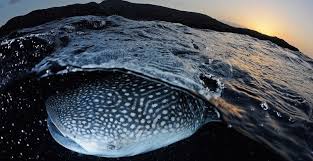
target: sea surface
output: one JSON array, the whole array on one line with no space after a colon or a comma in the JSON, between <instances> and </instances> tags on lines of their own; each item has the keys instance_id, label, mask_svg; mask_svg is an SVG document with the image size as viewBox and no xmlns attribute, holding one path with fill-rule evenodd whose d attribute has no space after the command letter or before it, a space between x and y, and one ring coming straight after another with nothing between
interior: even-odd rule
<instances>
[{"instance_id":1,"label":"sea surface","mask_svg":"<svg viewBox=\"0 0 313 161\"><path fill-rule=\"evenodd\" d=\"M22 151L17 156L8 154L17 146L22 146L31 151L37 151L29 159L39 159L43 153L40 149L30 145L28 137L40 146L41 138L36 139L35 134L39 132L45 137L50 138L48 131L43 132L37 129L46 129L46 115L42 115L45 109L39 83L41 79L55 75L64 75L77 72L91 72L104 70L119 69L127 70L145 75L165 82L196 94L205 99L216 107L227 127L232 129L264 146L287 160L298 161L313 161L313 60L301 53L280 47L268 41L260 40L244 35L206 30L194 29L180 24L157 21L136 21L117 16L82 16L53 21L36 27L23 29L9 36L1 38L0 63L0 145L7 147L0 151L0 158L22 158L27 160ZM52 151L58 145L52 145ZM71 160L69 156L64 160Z\"/></svg>"}]
</instances>

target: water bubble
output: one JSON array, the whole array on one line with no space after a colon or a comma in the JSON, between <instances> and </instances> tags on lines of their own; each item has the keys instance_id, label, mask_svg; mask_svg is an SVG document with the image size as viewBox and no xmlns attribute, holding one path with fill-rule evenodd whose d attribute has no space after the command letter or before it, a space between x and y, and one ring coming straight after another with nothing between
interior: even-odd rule
<instances>
[{"instance_id":1,"label":"water bubble","mask_svg":"<svg viewBox=\"0 0 313 161\"><path fill-rule=\"evenodd\" d=\"M213 59L209 59L209 64L212 64L213 63Z\"/></svg>"},{"instance_id":2,"label":"water bubble","mask_svg":"<svg viewBox=\"0 0 313 161\"><path fill-rule=\"evenodd\" d=\"M295 121L295 120L293 117L289 117L288 121L294 123Z\"/></svg>"},{"instance_id":3,"label":"water bubble","mask_svg":"<svg viewBox=\"0 0 313 161\"><path fill-rule=\"evenodd\" d=\"M265 110L265 111L269 109L268 104L265 102L264 101L261 105L262 109Z\"/></svg>"},{"instance_id":4,"label":"water bubble","mask_svg":"<svg viewBox=\"0 0 313 161\"><path fill-rule=\"evenodd\" d=\"M266 118L270 118L270 115L266 114L265 116Z\"/></svg>"},{"instance_id":5,"label":"water bubble","mask_svg":"<svg viewBox=\"0 0 313 161\"><path fill-rule=\"evenodd\" d=\"M276 111L276 115L281 118L282 116L280 112Z\"/></svg>"},{"instance_id":6,"label":"water bubble","mask_svg":"<svg viewBox=\"0 0 313 161\"><path fill-rule=\"evenodd\" d=\"M46 74L50 74L51 72L52 71L48 69L47 71L46 69Z\"/></svg>"}]
</instances>

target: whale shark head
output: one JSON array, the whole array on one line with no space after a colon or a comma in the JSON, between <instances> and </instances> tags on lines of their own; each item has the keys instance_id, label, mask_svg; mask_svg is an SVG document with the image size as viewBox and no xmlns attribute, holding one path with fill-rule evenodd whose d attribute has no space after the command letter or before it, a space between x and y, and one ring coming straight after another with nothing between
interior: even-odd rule
<instances>
[{"instance_id":1,"label":"whale shark head","mask_svg":"<svg viewBox=\"0 0 313 161\"><path fill-rule=\"evenodd\" d=\"M160 148L183 139L191 135L206 122L218 120L218 113L207 102L192 94L165 83L134 74L121 72L112 72L105 76L94 79L75 80L73 85L62 90L57 91L46 99L46 107L48 114L48 124L49 130L55 140L60 144L69 149L80 153L105 157L117 157L130 156L146 152Z\"/></svg>"}]
</instances>

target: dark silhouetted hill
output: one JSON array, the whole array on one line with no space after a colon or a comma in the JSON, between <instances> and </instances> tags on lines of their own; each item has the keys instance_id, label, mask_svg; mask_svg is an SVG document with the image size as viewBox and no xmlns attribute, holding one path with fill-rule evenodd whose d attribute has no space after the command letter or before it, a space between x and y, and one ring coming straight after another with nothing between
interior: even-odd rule
<instances>
[{"instance_id":1,"label":"dark silhouetted hill","mask_svg":"<svg viewBox=\"0 0 313 161\"><path fill-rule=\"evenodd\" d=\"M229 32L248 35L262 40L268 40L284 48L287 48L295 51L299 51L296 47L292 46L282 39L262 34L256 31L248 29L242 28L233 27L218 21L206 15L198 13L182 11L177 10L159 6L146 4L137 4L124 1L120 0L108 0L98 4L98 3L93 2L85 4L77 4L61 7L57 7L46 9L33 11L26 15L13 18L0 28L0 35L1 37L9 34L19 29L37 26L47 22L55 20L74 16L95 15L102 16L117 15L125 17L130 19L137 20L158 20L170 22L180 23L186 25L190 27L202 29L209 29L222 32Z\"/></svg>"}]
</instances>

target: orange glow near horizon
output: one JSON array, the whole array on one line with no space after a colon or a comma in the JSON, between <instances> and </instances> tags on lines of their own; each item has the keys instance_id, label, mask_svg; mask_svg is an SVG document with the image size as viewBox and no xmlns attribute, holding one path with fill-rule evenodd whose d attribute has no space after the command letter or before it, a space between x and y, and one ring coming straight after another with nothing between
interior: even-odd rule
<instances>
[{"instance_id":1,"label":"orange glow near horizon","mask_svg":"<svg viewBox=\"0 0 313 161\"><path fill-rule=\"evenodd\" d=\"M307 46L307 43L305 46L304 44L301 40L297 40L297 38L289 32L288 33L288 29L286 28L284 23L282 22L277 21L275 17L267 16L268 17L262 16L264 17L259 16L258 20L254 17L249 17L243 20L236 22L237 23L241 26L245 28L251 29L270 36L274 36L283 39L292 45L298 44L296 45L299 45L295 47L300 47Z\"/></svg>"},{"instance_id":2,"label":"orange glow near horizon","mask_svg":"<svg viewBox=\"0 0 313 161\"><path fill-rule=\"evenodd\" d=\"M269 22L255 22L249 25L244 25L251 29L255 30L259 32L270 36L274 36L278 35L278 33L274 26L274 24L272 24Z\"/></svg>"},{"instance_id":3,"label":"orange glow near horizon","mask_svg":"<svg viewBox=\"0 0 313 161\"><path fill-rule=\"evenodd\" d=\"M282 21L277 20L278 18L269 13L270 12L264 13L264 11L260 11L256 10L253 14L241 14L239 19L238 17L236 23L246 28L248 28L270 36L275 36L279 37L284 36L285 39L286 32Z\"/></svg>"},{"instance_id":4,"label":"orange glow near horizon","mask_svg":"<svg viewBox=\"0 0 313 161\"><path fill-rule=\"evenodd\" d=\"M244 14L240 13L239 12L237 16L227 16L227 19L223 16L220 17L220 19L236 24L244 28L246 28L257 31L263 34L280 38L295 46L299 48L304 49L304 47L309 45L303 43L303 40L299 40L291 31L293 27L293 25L288 23L289 22L285 20L278 15L275 16L273 13L269 12L264 13L264 11L260 11L256 10L253 14Z\"/></svg>"},{"instance_id":5,"label":"orange glow near horizon","mask_svg":"<svg viewBox=\"0 0 313 161\"><path fill-rule=\"evenodd\" d=\"M256 22L250 22L248 21L244 23L237 23L240 25L245 28L251 29L270 36L274 36L282 39L286 41L290 44L300 49L301 52L305 52L306 55L307 53L309 57L313 58L313 54L309 54L312 53L313 53L313 50L311 42L306 40L307 39L301 38L297 35L295 35L291 32L287 30L289 29L284 28L284 24L283 23L279 24L278 23L276 24L269 20L265 20Z\"/></svg>"}]
</instances>

